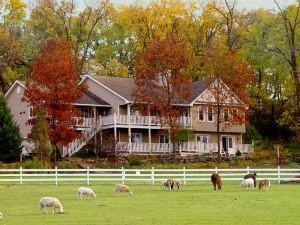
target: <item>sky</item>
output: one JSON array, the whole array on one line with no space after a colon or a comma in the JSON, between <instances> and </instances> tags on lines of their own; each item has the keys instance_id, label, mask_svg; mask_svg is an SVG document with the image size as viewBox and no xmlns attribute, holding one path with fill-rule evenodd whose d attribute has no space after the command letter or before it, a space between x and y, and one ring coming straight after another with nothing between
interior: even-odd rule
<instances>
[{"instance_id":1,"label":"sky","mask_svg":"<svg viewBox=\"0 0 300 225\"><path fill-rule=\"evenodd\" d=\"M241 9L249 10L259 8L261 7L269 9L275 9L276 7L274 0L237 0L238 2L238 8ZM137 1L138 0L111 0L113 3L117 5L122 4L131 4ZM286 4L294 2L296 0L278 0L281 4L282 5L286 5ZM85 1L89 2L89 0L75 0L75 2L79 2L83 5ZM33 3L37 1L35 0L25 0L25 2L29 3ZM139 0L139 2L143 2L146 4L152 0ZM187 2L190 0L184 0ZM94 1L96 0L92 0Z\"/></svg>"}]
</instances>

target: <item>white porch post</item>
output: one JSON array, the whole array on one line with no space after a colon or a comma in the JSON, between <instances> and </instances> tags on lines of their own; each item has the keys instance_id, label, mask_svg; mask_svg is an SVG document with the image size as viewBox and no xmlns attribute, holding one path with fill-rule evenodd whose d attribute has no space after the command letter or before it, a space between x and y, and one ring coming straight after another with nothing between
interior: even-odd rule
<instances>
[{"instance_id":1,"label":"white porch post","mask_svg":"<svg viewBox=\"0 0 300 225\"><path fill-rule=\"evenodd\" d=\"M114 140L116 144L117 142L117 130L116 123L117 123L116 119L117 121L116 114L115 112L113 116L114 126Z\"/></svg>"},{"instance_id":2,"label":"white porch post","mask_svg":"<svg viewBox=\"0 0 300 225\"><path fill-rule=\"evenodd\" d=\"M94 139L94 151L96 154L97 148L97 132L95 132ZM96 116L97 118L96 113L97 115L96 111L96 107L93 107L93 116L94 120L93 118L95 124L97 124L97 119ZM93 124L92 125L93 127Z\"/></svg>"},{"instance_id":3,"label":"white porch post","mask_svg":"<svg viewBox=\"0 0 300 225\"><path fill-rule=\"evenodd\" d=\"M130 107L130 103L128 103L127 106L127 112L128 128L128 136L129 150L130 155L132 152L131 137L131 125L130 121L131 122Z\"/></svg>"},{"instance_id":4,"label":"white porch post","mask_svg":"<svg viewBox=\"0 0 300 225\"><path fill-rule=\"evenodd\" d=\"M152 143L151 138L152 140L151 133L151 118L150 111L148 108L148 150L150 153L151 155L151 141Z\"/></svg>"}]
</instances>

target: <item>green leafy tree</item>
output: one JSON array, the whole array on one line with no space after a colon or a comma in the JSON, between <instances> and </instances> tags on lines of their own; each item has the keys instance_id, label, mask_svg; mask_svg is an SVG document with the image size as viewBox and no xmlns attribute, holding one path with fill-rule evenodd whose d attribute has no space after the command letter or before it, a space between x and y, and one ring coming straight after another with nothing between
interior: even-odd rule
<instances>
[{"instance_id":1,"label":"green leafy tree","mask_svg":"<svg viewBox=\"0 0 300 225\"><path fill-rule=\"evenodd\" d=\"M32 128L31 133L31 138L35 145L35 147L34 151L37 158L39 162L43 163L45 165L49 164L50 160L50 156L52 155L53 150L51 146L49 137L48 133L49 131L48 124L46 118L46 113L43 111L39 111L37 115L37 118L35 123Z\"/></svg>"},{"instance_id":2,"label":"green leafy tree","mask_svg":"<svg viewBox=\"0 0 300 225\"><path fill-rule=\"evenodd\" d=\"M13 119L13 118L9 109L6 104L6 102L3 95L0 94L0 161L13 161L17 159L19 151L21 144L21 137L18 126L17 125Z\"/></svg>"}]
</instances>

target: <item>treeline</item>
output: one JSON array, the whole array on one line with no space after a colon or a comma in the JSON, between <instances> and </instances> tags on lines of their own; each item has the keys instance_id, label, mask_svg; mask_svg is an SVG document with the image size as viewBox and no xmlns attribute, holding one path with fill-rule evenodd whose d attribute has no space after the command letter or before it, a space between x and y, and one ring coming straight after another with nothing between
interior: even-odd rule
<instances>
[{"instance_id":1,"label":"treeline","mask_svg":"<svg viewBox=\"0 0 300 225\"><path fill-rule=\"evenodd\" d=\"M155 0L147 5L138 3L130 5L115 6L109 0L89 1L84 5L83 1L64 0L60 1L52 0L39 0L28 6L21 0L0 0L0 89L4 94L15 79L27 79L30 75L31 64L48 38L55 37L60 37L70 42L77 61L77 75L81 76L87 73L111 76L134 76L134 59L135 55L145 49L151 41L158 37L166 37L173 33L186 43L192 64L184 73L193 81L206 76L206 59L228 52L233 52L238 55L237 62L248 63L255 75L254 81L247 87L252 99L250 104L251 112L251 117L250 121L263 136L281 139L293 137L295 141L300 140L300 85L299 81L300 27L300 0L290 5L283 5L274 0L277 10L258 9L250 11L242 11L237 8L238 0L210 0L206 1L162 0Z\"/></svg>"}]
</instances>

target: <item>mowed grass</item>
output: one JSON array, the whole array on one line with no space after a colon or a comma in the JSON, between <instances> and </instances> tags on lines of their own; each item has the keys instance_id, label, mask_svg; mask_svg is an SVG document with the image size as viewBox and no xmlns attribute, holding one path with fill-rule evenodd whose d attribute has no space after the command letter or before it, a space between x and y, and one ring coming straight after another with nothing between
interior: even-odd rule
<instances>
[{"instance_id":1,"label":"mowed grass","mask_svg":"<svg viewBox=\"0 0 300 225\"><path fill-rule=\"evenodd\" d=\"M132 196L125 194L114 196L113 183L92 183L91 187L97 194L97 200L76 200L76 191L79 186L86 186L79 183L63 184L56 186L52 184L26 184L22 185L14 184L8 185L0 183L0 211L5 215L0 224L14 225L46 225L50 224L61 225L96 225L100 224L115 225L150 225L154 224L165 225L205 224L212 225L262 225L277 224L286 225L300 225L300 186L291 184L280 184L272 183L272 190L266 191L240 189L239 182L228 182L224 181L223 190L213 192L211 182L190 182L180 190L169 192L158 183L154 185L143 183L128 183L133 192ZM52 209L48 207L48 214L41 215L39 204L39 199L44 196L50 196L59 198L64 207L65 214L52 214Z\"/></svg>"}]
</instances>

